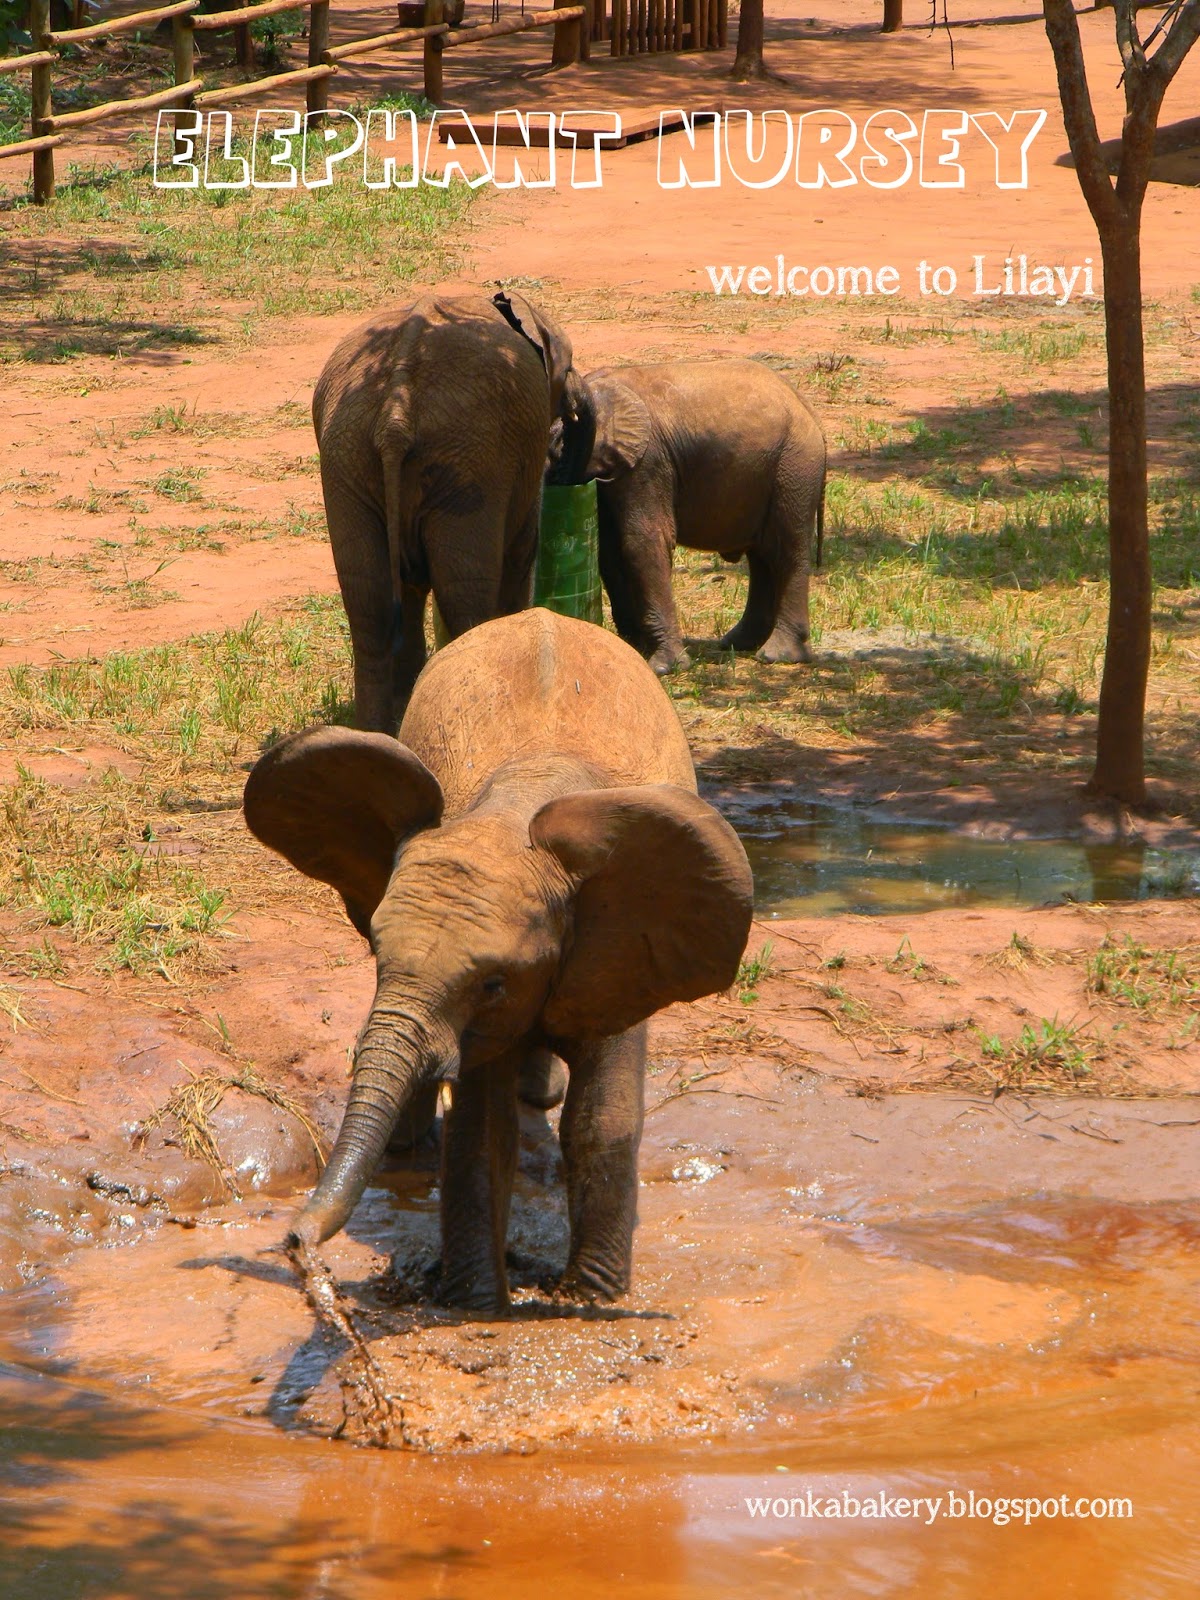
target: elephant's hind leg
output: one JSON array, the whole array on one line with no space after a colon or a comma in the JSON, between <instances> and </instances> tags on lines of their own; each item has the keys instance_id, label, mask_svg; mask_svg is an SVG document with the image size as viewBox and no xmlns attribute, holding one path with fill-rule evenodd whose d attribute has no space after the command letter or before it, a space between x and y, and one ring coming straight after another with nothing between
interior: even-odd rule
<instances>
[{"instance_id":1,"label":"elephant's hind leg","mask_svg":"<svg viewBox=\"0 0 1200 1600\"><path fill-rule=\"evenodd\" d=\"M636 1222L637 1158L642 1130L646 1029L644 1022L620 1035L563 1048L570 1074L560 1131L567 1182L570 1235L569 1257L560 1292L579 1300L613 1300L628 1292L631 1278L633 1232Z\"/></svg>"},{"instance_id":2,"label":"elephant's hind leg","mask_svg":"<svg viewBox=\"0 0 1200 1600\"><path fill-rule=\"evenodd\" d=\"M427 516L422 532L432 589L443 623L451 639L501 614L504 538L502 523L479 515L465 515L440 511Z\"/></svg>"},{"instance_id":3,"label":"elephant's hind leg","mask_svg":"<svg viewBox=\"0 0 1200 1600\"><path fill-rule=\"evenodd\" d=\"M427 590L403 582L393 635L392 678L394 714L397 724L401 720L416 681L426 661L426 648L424 626Z\"/></svg>"},{"instance_id":4,"label":"elephant's hind leg","mask_svg":"<svg viewBox=\"0 0 1200 1600\"><path fill-rule=\"evenodd\" d=\"M769 566L759 553L753 549L748 551L749 585L747 599L742 618L720 641L720 648L738 651L756 651L769 639L775 621L776 609L775 582Z\"/></svg>"},{"instance_id":5,"label":"elephant's hind leg","mask_svg":"<svg viewBox=\"0 0 1200 1600\"><path fill-rule=\"evenodd\" d=\"M815 511L802 493L781 496L772 505L763 542L763 554L771 568L777 600L774 624L769 637L758 653L763 661L775 663L811 662L809 611L809 585L812 536L815 524Z\"/></svg>"},{"instance_id":6,"label":"elephant's hind leg","mask_svg":"<svg viewBox=\"0 0 1200 1600\"><path fill-rule=\"evenodd\" d=\"M355 719L360 729L395 734L398 719L393 698L393 647L396 619L386 526L377 508L352 499L337 486L325 486L326 513L334 561L350 631L354 666Z\"/></svg>"},{"instance_id":7,"label":"elephant's hind leg","mask_svg":"<svg viewBox=\"0 0 1200 1600\"><path fill-rule=\"evenodd\" d=\"M510 1202L518 1151L517 1074L521 1061L520 1051L514 1050L476 1071L464 1074L454 1086L444 1136L441 1187L442 1267L440 1297L446 1304L503 1316L510 1304L504 1260Z\"/></svg>"}]
</instances>

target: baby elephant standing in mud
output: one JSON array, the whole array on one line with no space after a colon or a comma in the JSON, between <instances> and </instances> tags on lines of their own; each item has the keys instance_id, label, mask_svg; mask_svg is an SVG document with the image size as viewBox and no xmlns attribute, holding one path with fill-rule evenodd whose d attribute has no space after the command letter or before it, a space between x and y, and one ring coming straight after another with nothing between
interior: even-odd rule
<instances>
[{"instance_id":1,"label":"baby elephant standing in mud","mask_svg":"<svg viewBox=\"0 0 1200 1600\"><path fill-rule=\"evenodd\" d=\"M749 592L742 620L720 640L722 648L755 651L767 662L810 661L808 591L815 536L815 565L820 565L827 448L818 422L789 384L759 362L740 360L607 368L590 373L584 381L590 403L579 406L579 421L565 424L564 436L594 427L595 440L584 476L599 478L600 567L618 632L646 655L657 673L688 665L671 590L671 563L675 545L719 553L730 561L749 558ZM584 453L572 442L565 453L572 462Z\"/></svg>"},{"instance_id":2,"label":"baby elephant standing in mud","mask_svg":"<svg viewBox=\"0 0 1200 1600\"><path fill-rule=\"evenodd\" d=\"M753 879L737 834L697 793L689 749L672 705L640 658L610 633L539 609L486 623L437 653L418 681L398 738L328 726L286 738L261 758L247 781L244 804L249 828L303 872L338 888L354 926L371 941L377 964L376 997L358 1048L348 1105L330 1162L294 1225L294 1242L318 1245L345 1225L402 1117L431 1122L440 1081L452 1083L441 1179L441 1296L450 1304L502 1315L508 1303L504 1245L518 1145L517 1090L522 1073L552 1050L566 1061L569 1077L560 1129L571 1234L562 1292L579 1299L613 1299L629 1289L643 1103L646 1019L663 1006L724 989L733 981L750 927Z\"/></svg>"}]
</instances>

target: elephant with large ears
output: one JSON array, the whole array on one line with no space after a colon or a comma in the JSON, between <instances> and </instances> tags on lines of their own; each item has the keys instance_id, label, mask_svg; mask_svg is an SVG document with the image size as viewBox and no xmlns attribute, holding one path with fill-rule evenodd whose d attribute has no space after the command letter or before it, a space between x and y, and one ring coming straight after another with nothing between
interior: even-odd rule
<instances>
[{"instance_id":1,"label":"elephant with large ears","mask_svg":"<svg viewBox=\"0 0 1200 1600\"><path fill-rule=\"evenodd\" d=\"M742 619L719 641L722 648L757 652L767 662L809 661L809 577L821 554L826 463L826 443L816 418L791 386L764 364L743 359L600 369L585 378L586 394L561 425L562 459L552 467L552 481L569 482L584 458L583 477L598 479L600 569L619 634L645 654L660 674L688 664L671 588L672 557L677 544L749 562L749 592Z\"/></svg>"},{"instance_id":2,"label":"elephant with large ears","mask_svg":"<svg viewBox=\"0 0 1200 1600\"><path fill-rule=\"evenodd\" d=\"M451 639L489 618L514 613L530 604L543 478L552 423L575 428L581 388L568 337L552 318L517 293L492 296L436 294L374 318L342 339L329 358L315 387L313 409L328 530L353 645L356 721L361 728L394 734L425 657L424 613L431 590Z\"/></svg>"},{"instance_id":3,"label":"elephant with large ears","mask_svg":"<svg viewBox=\"0 0 1200 1600\"><path fill-rule=\"evenodd\" d=\"M355 927L370 940L378 968L375 1000L358 1045L348 1105L330 1162L293 1226L293 1238L311 1247L345 1225L398 1123L445 1080L453 1086L441 1153L441 1298L452 1304L502 1315L508 1303L504 1244L518 1145L517 1087L529 1059L553 1050L568 1066L560 1133L568 1196L570 1247L562 1290L576 1299L616 1298L629 1289L643 1102L646 1019L664 1005L725 989L734 979L750 926L753 879L741 844L727 822L697 795L689 749L672 705L639 655L601 628L536 609L482 625L439 652L420 676L398 739L331 726L282 740L261 758L247 782L243 807L251 831L305 873L335 886Z\"/></svg>"}]
</instances>

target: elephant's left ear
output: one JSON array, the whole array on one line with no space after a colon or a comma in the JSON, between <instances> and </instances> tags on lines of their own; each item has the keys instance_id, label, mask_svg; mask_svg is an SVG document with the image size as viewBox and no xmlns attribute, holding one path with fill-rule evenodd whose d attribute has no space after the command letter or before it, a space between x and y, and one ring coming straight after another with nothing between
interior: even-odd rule
<instances>
[{"instance_id":1,"label":"elephant's left ear","mask_svg":"<svg viewBox=\"0 0 1200 1600\"><path fill-rule=\"evenodd\" d=\"M753 879L746 855L734 830L712 807L682 787L659 785L577 792L549 802L532 818L531 841L554 854L576 885L573 941L543 1013L548 1032L563 1038L605 1035L626 1029L672 1002L693 999L727 988L734 981L752 922Z\"/></svg>"},{"instance_id":2,"label":"elephant's left ear","mask_svg":"<svg viewBox=\"0 0 1200 1600\"><path fill-rule=\"evenodd\" d=\"M322 726L294 734L270 748L250 772L242 802L247 825L262 842L288 859L300 872L336 887L357 930L368 938L371 918L386 890L400 842L419 829L437 825L443 812L443 794L437 778L410 749L385 734Z\"/></svg>"},{"instance_id":3,"label":"elephant's left ear","mask_svg":"<svg viewBox=\"0 0 1200 1600\"><path fill-rule=\"evenodd\" d=\"M494 303L509 322L540 350L549 381L552 416L558 416L561 409L565 384L573 363L573 349L568 335L551 317L537 309L524 296L502 292L493 297Z\"/></svg>"}]
</instances>

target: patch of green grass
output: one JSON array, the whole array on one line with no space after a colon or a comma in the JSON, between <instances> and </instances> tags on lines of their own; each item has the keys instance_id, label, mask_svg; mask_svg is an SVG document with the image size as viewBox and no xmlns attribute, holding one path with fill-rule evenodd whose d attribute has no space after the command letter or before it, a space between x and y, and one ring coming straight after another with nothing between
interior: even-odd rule
<instances>
[{"instance_id":1,"label":"patch of green grass","mask_svg":"<svg viewBox=\"0 0 1200 1600\"><path fill-rule=\"evenodd\" d=\"M769 940L751 957L746 957L740 962L735 982L741 1004L751 1004L758 1000L758 986L773 973L774 945Z\"/></svg>"},{"instance_id":2,"label":"patch of green grass","mask_svg":"<svg viewBox=\"0 0 1200 1600\"><path fill-rule=\"evenodd\" d=\"M1141 945L1127 935L1119 939L1109 934L1087 963L1087 987L1091 992L1144 1013L1152 1013L1165 1008L1194 1007L1200 1009L1200 946L1190 946L1175 950L1150 948Z\"/></svg>"},{"instance_id":3,"label":"patch of green grass","mask_svg":"<svg viewBox=\"0 0 1200 1600\"><path fill-rule=\"evenodd\" d=\"M1089 1079L1097 1051L1096 1042L1087 1037L1078 1026L1055 1018L1041 1018L1036 1025L1025 1023L1015 1041L1005 1044L998 1035L977 1033L981 1053L996 1073L1001 1084L1007 1088L1061 1088Z\"/></svg>"},{"instance_id":4,"label":"patch of green grass","mask_svg":"<svg viewBox=\"0 0 1200 1600\"><path fill-rule=\"evenodd\" d=\"M95 953L99 966L171 976L203 959L206 945L233 909L228 883L158 845L180 832L179 814L204 820L210 811L236 809L248 764L283 732L323 720L348 719L344 693L352 675L344 613L336 597L314 597L272 622L253 617L239 628L142 651L118 651L104 658L54 662L47 667L13 666L0 681L0 737L12 742L34 728L54 729L59 736L121 747L141 763L141 775L131 779L113 771L74 792L59 789L21 769L15 783L0 791L0 827L11 846L0 859L0 902L36 929L57 928ZM213 843L227 849L220 832Z\"/></svg>"},{"instance_id":5,"label":"patch of green grass","mask_svg":"<svg viewBox=\"0 0 1200 1600\"><path fill-rule=\"evenodd\" d=\"M1026 327L980 330L974 334L980 350L985 353L1019 354L1026 366L1055 365L1075 359L1085 351L1095 334L1086 327L1074 327L1060 323L1044 323L1034 328Z\"/></svg>"},{"instance_id":6,"label":"patch of green grass","mask_svg":"<svg viewBox=\"0 0 1200 1600\"><path fill-rule=\"evenodd\" d=\"M157 494L178 503L196 502L203 498L198 486L207 469L197 467L187 468L180 467L167 470L147 485Z\"/></svg>"},{"instance_id":7,"label":"patch of green grass","mask_svg":"<svg viewBox=\"0 0 1200 1600\"><path fill-rule=\"evenodd\" d=\"M147 169L108 172L64 184L50 207L10 204L7 225L10 241L28 241L1 275L12 314L0 324L0 358L46 361L87 353L119 354L164 341L175 345L213 337L214 321L228 327L233 315L244 334L258 318L325 314L374 306L420 274L433 278L453 268L457 237L478 192L461 183L384 191L366 189L348 173L326 188L286 190L155 190ZM194 309L186 322L166 313L183 302ZM47 266L38 266L36 245L46 239ZM63 245L63 234L79 236L80 244Z\"/></svg>"}]
</instances>

